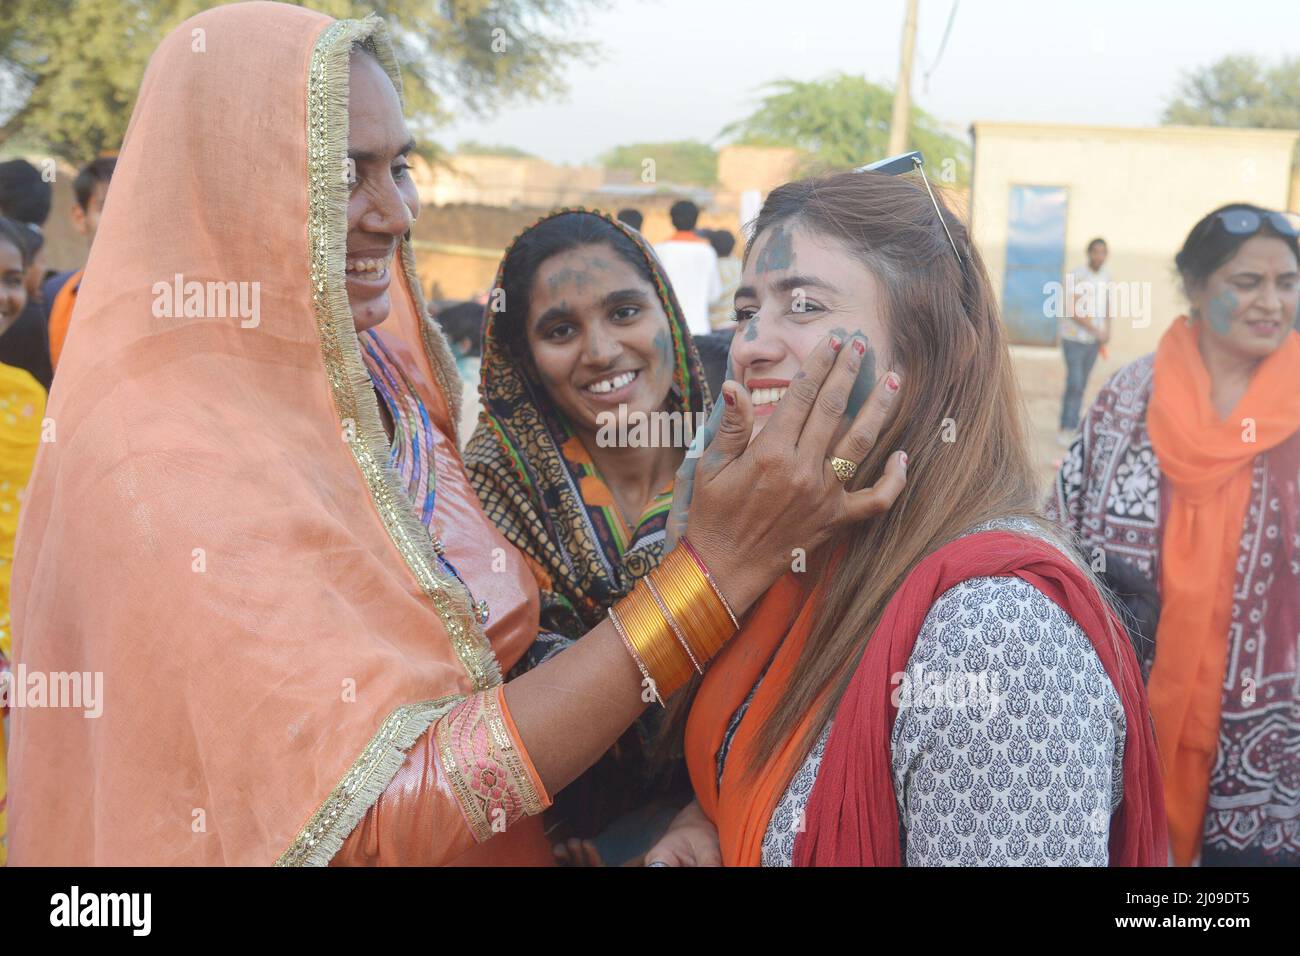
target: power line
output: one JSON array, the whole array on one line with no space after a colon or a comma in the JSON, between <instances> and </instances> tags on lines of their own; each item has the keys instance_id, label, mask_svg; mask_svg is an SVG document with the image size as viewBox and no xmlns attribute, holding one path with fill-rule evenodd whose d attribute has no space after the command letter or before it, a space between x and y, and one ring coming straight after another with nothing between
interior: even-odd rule
<instances>
[{"instance_id":1,"label":"power line","mask_svg":"<svg viewBox=\"0 0 1300 956\"><path fill-rule=\"evenodd\" d=\"M953 26L958 6L960 0L953 0L949 16L941 42L934 64L923 72L923 90L928 94L928 82L931 75L937 68L945 50L947 42Z\"/></svg>"}]
</instances>

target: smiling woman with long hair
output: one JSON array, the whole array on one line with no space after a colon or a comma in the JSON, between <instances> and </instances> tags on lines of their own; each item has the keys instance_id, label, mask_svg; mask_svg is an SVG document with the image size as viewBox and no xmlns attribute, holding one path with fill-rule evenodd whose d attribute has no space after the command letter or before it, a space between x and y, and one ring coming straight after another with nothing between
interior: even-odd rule
<instances>
[{"instance_id":1,"label":"smiling woman with long hair","mask_svg":"<svg viewBox=\"0 0 1300 956\"><path fill-rule=\"evenodd\" d=\"M864 171L787 184L771 193L755 223L735 301L738 326L731 353L732 377L746 386L760 442L800 377L800 362L824 332L846 336L865 357L849 412L881 378L899 393L896 415L858 468L837 468L850 488L875 478L893 448L909 450L909 485L888 515L839 532L822 548L795 549L789 574L768 591L697 688L686 728L686 752L696 798L647 858L651 864L1103 865L1164 863L1163 819L1152 735L1137 664L1124 632L1088 572L1068 557L1064 540L1041 515L1008 348L984 266L962 223L909 179Z\"/></svg>"}]
</instances>

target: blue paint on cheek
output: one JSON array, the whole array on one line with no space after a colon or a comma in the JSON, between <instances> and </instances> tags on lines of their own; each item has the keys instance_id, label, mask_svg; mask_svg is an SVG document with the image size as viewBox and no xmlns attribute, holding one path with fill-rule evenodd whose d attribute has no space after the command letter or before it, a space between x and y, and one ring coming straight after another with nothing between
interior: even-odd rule
<instances>
[{"instance_id":1,"label":"blue paint on cheek","mask_svg":"<svg viewBox=\"0 0 1300 956\"><path fill-rule=\"evenodd\" d=\"M655 335L653 341L653 345L663 365L669 368L674 366L672 351L672 345L671 338L667 330L660 330Z\"/></svg>"},{"instance_id":2,"label":"blue paint on cheek","mask_svg":"<svg viewBox=\"0 0 1300 956\"><path fill-rule=\"evenodd\" d=\"M854 419L865 405L876 385L876 355L869 343L846 404L845 416L850 419Z\"/></svg>"},{"instance_id":3,"label":"blue paint on cheek","mask_svg":"<svg viewBox=\"0 0 1300 956\"><path fill-rule=\"evenodd\" d=\"M1230 291L1226 289L1210 301L1208 319L1211 326L1218 335L1226 336L1230 331L1233 318L1239 305L1239 299Z\"/></svg>"}]
</instances>

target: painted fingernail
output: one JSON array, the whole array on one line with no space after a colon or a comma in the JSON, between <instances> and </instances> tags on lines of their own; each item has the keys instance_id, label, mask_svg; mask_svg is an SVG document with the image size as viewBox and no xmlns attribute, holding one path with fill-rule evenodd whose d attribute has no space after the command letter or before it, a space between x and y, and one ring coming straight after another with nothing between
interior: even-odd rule
<instances>
[{"instance_id":1,"label":"painted fingernail","mask_svg":"<svg viewBox=\"0 0 1300 956\"><path fill-rule=\"evenodd\" d=\"M838 352L841 348L843 343L841 339L837 336L832 335L830 338L830 347L833 352Z\"/></svg>"},{"instance_id":2,"label":"painted fingernail","mask_svg":"<svg viewBox=\"0 0 1300 956\"><path fill-rule=\"evenodd\" d=\"M885 382L886 388L892 393L898 391L900 384L899 380L896 374L891 371L887 376Z\"/></svg>"},{"instance_id":3,"label":"painted fingernail","mask_svg":"<svg viewBox=\"0 0 1300 956\"><path fill-rule=\"evenodd\" d=\"M908 456L906 452L902 452L900 455L900 460L902 465L906 468L909 460Z\"/></svg>"},{"instance_id":4,"label":"painted fingernail","mask_svg":"<svg viewBox=\"0 0 1300 956\"><path fill-rule=\"evenodd\" d=\"M730 390L723 389L723 397L725 402L728 407L734 407L736 403L736 399Z\"/></svg>"},{"instance_id":5,"label":"painted fingernail","mask_svg":"<svg viewBox=\"0 0 1300 956\"><path fill-rule=\"evenodd\" d=\"M856 353L860 356L865 354L866 346L864 340L860 338L855 338L853 341L853 347Z\"/></svg>"}]
</instances>

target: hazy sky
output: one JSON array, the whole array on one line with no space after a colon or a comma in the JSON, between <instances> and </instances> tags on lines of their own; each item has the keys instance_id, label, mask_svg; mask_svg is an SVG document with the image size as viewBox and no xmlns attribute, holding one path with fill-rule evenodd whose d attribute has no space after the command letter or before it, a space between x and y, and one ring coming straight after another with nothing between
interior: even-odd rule
<instances>
[{"instance_id":1,"label":"hazy sky","mask_svg":"<svg viewBox=\"0 0 1300 956\"><path fill-rule=\"evenodd\" d=\"M439 137L451 146L465 139L513 145L555 162L586 162L619 143L714 138L723 126L751 111L761 84L780 78L814 79L835 71L862 73L872 80L893 83L897 69L905 0L613 0L608 9L590 16L580 33L603 46L601 62L570 67L564 74L570 91L562 101L530 104L505 110L489 122L459 122ZM960 132L975 120L1019 120L1122 125L1155 125L1182 72L1230 53L1252 53L1270 59L1300 52L1300 0L1091 0L960 0L946 49L927 85L923 72L935 61L953 0L920 0L913 101Z\"/></svg>"}]
</instances>

